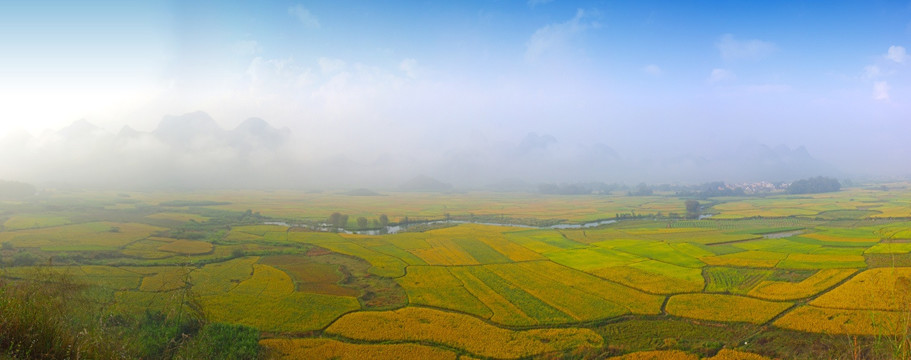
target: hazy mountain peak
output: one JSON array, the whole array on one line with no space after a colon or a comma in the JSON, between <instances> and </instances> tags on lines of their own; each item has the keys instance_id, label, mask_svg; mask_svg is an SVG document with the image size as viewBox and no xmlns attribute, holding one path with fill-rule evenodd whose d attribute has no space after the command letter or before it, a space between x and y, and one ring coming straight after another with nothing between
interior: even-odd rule
<instances>
[{"instance_id":1,"label":"hazy mountain peak","mask_svg":"<svg viewBox=\"0 0 911 360\"><path fill-rule=\"evenodd\" d=\"M101 129L88 121L84 119L80 119L75 121L68 126L63 128L57 132L60 135L66 137L75 137L91 135L98 133Z\"/></svg>"}]
</instances>

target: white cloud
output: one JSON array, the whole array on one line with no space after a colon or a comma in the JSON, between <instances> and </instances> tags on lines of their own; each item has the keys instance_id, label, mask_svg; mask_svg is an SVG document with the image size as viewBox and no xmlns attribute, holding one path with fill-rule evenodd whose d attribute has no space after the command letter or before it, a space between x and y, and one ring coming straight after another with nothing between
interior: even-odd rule
<instances>
[{"instance_id":1,"label":"white cloud","mask_svg":"<svg viewBox=\"0 0 911 360\"><path fill-rule=\"evenodd\" d=\"M890 46L886 55L884 55L887 59L891 60L897 63L904 63L908 58L905 48L901 46L896 46L892 45L894 46Z\"/></svg>"},{"instance_id":2,"label":"white cloud","mask_svg":"<svg viewBox=\"0 0 911 360\"><path fill-rule=\"evenodd\" d=\"M654 76L658 76L662 75L663 71L660 67L654 64L649 64L642 68L643 71L648 74Z\"/></svg>"},{"instance_id":3,"label":"white cloud","mask_svg":"<svg viewBox=\"0 0 911 360\"><path fill-rule=\"evenodd\" d=\"M399 69L403 71L409 78L415 78L417 75L417 68L418 68L416 59L410 58L406 58L401 61L399 65Z\"/></svg>"},{"instance_id":4,"label":"white cloud","mask_svg":"<svg viewBox=\"0 0 911 360\"><path fill-rule=\"evenodd\" d=\"M234 53L241 55L254 55L262 51L262 47L254 40L242 40L236 42L232 45L232 49Z\"/></svg>"},{"instance_id":5,"label":"white cloud","mask_svg":"<svg viewBox=\"0 0 911 360\"><path fill-rule=\"evenodd\" d=\"M888 101L890 98L889 92L891 88L886 81L878 81L874 83L873 94L873 99L881 101Z\"/></svg>"},{"instance_id":6,"label":"white cloud","mask_svg":"<svg viewBox=\"0 0 911 360\"><path fill-rule=\"evenodd\" d=\"M321 70L324 74L328 74L337 72L341 71L345 69L346 65L345 61L338 59L328 58L322 57L318 59L318 64Z\"/></svg>"},{"instance_id":7,"label":"white cloud","mask_svg":"<svg viewBox=\"0 0 911 360\"><path fill-rule=\"evenodd\" d=\"M864 68L863 77L867 79L871 79L879 77L882 73L879 67L875 65L869 65Z\"/></svg>"},{"instance_id":8,"label":"white cloud","mask_svg":"<svg viewBox=\"0 0 911 360\"><path fill-rule=\"evenodd\" d=\"M732 34L724 34L715 46L719 49L722 59L727 60L735 60L739 59L754 60L767 56L777 50L777 46L773 43L755 39L743 41L736 40Z\"/></svg>"},{"instance_id":9,"label":"white cloud","mask_svg":"<svg viewBox=\"0 0 911 360\"><path fill-rule=\"evenodd\" d=\"M320 28L320 23L316 16L312 14L309 10L298 4L288 8L288 14L293 16L298 19L301 23L310 28Z\"/></svg>"},{"instance_id":10,"label":"white cloud","mask_svg":"<svg viewBox=\"0 0 911 360\"><path fill-rule=\"evenodd\" d=\"M550 24L540 28L535 31L526 43L526 51L525 58L530 61L535 59L552 49L560 46L570 38L575 35L593 27L598 27L597 22L589 22L583 21L588 16L584 10L579 9L574 17L568 21L563 23Z\"/></svg>"},{"instance_id":11,"label":"white cloud","mask_svg":"<svg viewBox=\"0 0 911 360\"><path fill-rule=\"evenodd\" d=\"M732 80L736 78L733 72L723 69L717 68L713 69L707 81L711 83L715 83Z\"/></svg>"}]
</instances>

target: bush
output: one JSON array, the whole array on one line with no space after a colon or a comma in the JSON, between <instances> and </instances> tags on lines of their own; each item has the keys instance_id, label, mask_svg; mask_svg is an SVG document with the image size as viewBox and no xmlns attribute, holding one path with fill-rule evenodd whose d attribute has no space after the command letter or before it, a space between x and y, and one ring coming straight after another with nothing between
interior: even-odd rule
<instances>
[{"instance_id":1,"label":"bush","mask_svg":"<svg viewBox=\"0 0 911 360\"><path fill-rule=\"evenodd\" d=\"M259 342L260 334L258 330L247 326L219 323L214 323L205 325L197 336L181 352L181 358L204 358L234 360L256 359L259 355Z\"/></svg>"},{"instance_id":2,"label":"bush","mask_svg":"<svg viewBox=\"0 0 911 360\"><path fill-rule=\"evenodd\" d=\"M13 257L13 266L30 266L34 265L37 261L37 257L29 252L22 251L18 253Z\"/></svg>"},{"instance_id":3,"label":"bush","mask_svg":"<svg viewBox=\"0 0 911 360\"><path fill-rule=\"evenodd\" d=\"M81 358L107 359L124 357L123 351L118 342L107 340L103 329L99 328L86 314L85 309L92 305L83 295L84 286L73 282L66 276L50 273L39 273L35 275L39 281L8 283L0 283L0 358L23 359L36 358L60 359Z\"/></svg>"}]
</instances>

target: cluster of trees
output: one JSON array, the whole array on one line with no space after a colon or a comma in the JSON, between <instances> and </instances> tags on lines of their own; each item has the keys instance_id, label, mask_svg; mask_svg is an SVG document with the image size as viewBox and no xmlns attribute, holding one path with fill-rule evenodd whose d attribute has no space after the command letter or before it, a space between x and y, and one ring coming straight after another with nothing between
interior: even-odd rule
<instances>
[{"instance_id":1,"label":"cluster of trees","mask_svg":"<svg viewBox=\"0 0 911 360\"><path fill-rule=\"evenodd\" d=\"M0 180L0 200L21 200L35 195L37 191L36 188L32 185L20 182Z\"/></svg>"},{"instance_id":2,"label":"cluster of trees","mask_svg":"<svg viewBox=\"0 0 911 360\"><path fill-rule=\"evenodd\" d=\"M629 197L630 196L648 196L653 194L653 189L643 182L643 183L638 184L635 190L634 191L632 190L628 192Z\"/></svg>"},{"instance_id":3,"label":"cluster of trees","mask_svg":"<svg viewBox=\"0 0 911 360\"><path fill-rule=\"evenodd\" d=\"M810 194L817 193L834 192L840 190L841 185L837 179L820 176L799 180L792 183L788 188L787 192L790 194Z\"/></svg>"},{"instance_id":4,"label":"cluster of trees","mask_svg":"<svg viewBox=\"0 0 911 360\"><path fill-rule=\"evenodd\" d=\"M731 196L743 196L745 193L743 188L738 188L734 189L727 187L726 183L721 181L714 182L710 182L699 185L689 194L701 199L705 199L710 197Z\"/></svg>"},{"instance_id":5,"label":"cluster of trees","mask_svg":"<svg viewBox=\"0 0 911 360\"><path fill-rule=\"evenodd\" d=\"M385 214L381 214L377 219L369 220L365 217L359 217L355 220L358 229L363 230L373 228L385 228L389 223L389 217ZM341 229L348 227L349 215L337 212L333 212L329 217L326 223L334 228Z\"/></svg>"},{"instance_id":6,"label":"cluster of trees","mask_svg":"<svg viewBox=\"0 0 911 360\"><path fill-rule=\"evenodd\" d=\"M698 200L688 200L685 202L686 214L686 219L698 219L701 214L701 206Z\"/></svg>"}]
</instances>

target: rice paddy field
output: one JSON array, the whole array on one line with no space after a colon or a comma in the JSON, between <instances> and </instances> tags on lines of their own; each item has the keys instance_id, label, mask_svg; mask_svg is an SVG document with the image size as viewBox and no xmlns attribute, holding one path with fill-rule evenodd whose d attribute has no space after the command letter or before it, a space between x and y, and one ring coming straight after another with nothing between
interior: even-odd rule
<instances>
[{"instance_id":1,"label":"rice paddy field","mask_svg":"<svg viewBox=\"0 0 911 360\"><path fill-rule=\"evenodd\" d=\"M92 295L112 313L166 312L190 304L212 322L240 324L259 329L266 358L359 359L363 358L482 359L573 358L660 359L901 358L897 344L907 344L911 324L911 189L908 184L888 184L813 195L701 199L708 217L698 220L680 218L686 199L670 195L635 196L615 195L559 196L505 193L390 193L379 196L352 196L330 193L232 191L189 193L55 192L27 202L0 203L0 283L32 281L48 273L67 275L93 289ZM386 214L394 230L362 229L351 219L342 229L330 229L324 224L333 212L374 220ZM550 227L612 219L617 221L590 227ZM400 228L406 217L410 222L439 221Z\"/></svg>"}]
</instances>

